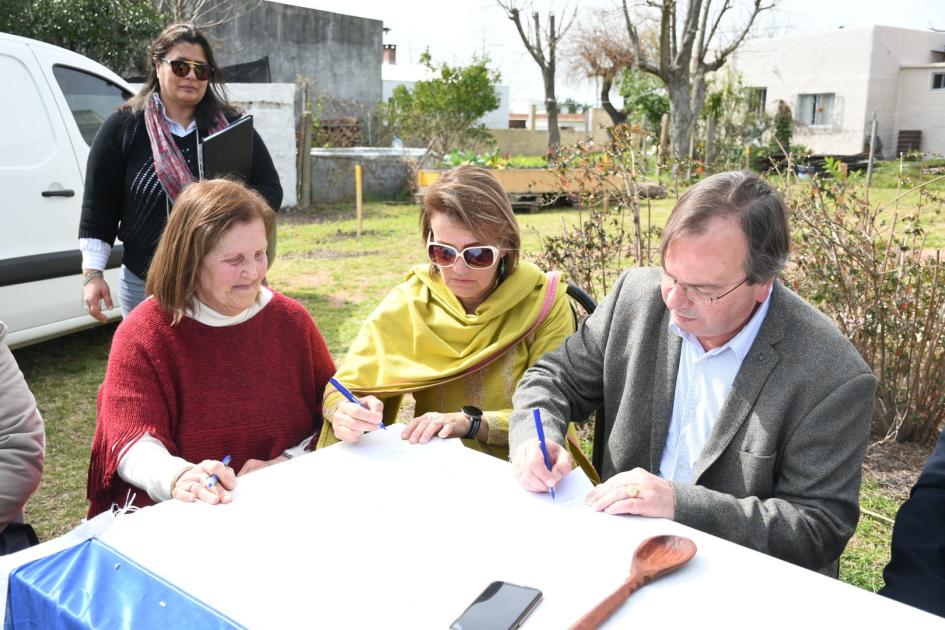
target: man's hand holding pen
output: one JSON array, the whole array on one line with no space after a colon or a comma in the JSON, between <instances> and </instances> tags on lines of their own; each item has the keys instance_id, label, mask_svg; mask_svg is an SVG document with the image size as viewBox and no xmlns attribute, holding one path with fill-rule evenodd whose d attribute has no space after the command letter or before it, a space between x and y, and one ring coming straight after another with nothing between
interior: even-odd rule
<instances>
[{"instance_id":1,"label":"man's hand holding pen","mask_svg":"<svg viewBox=\"0 0 945 630\"><path fill-rule=\"evenodd\" d=\"M571 457L566 448L550 440L546 442L549 458L552 464L551 469L547 467L540 443L537 438L532 438L520 446L512 456L512 463L513 475L523 487L533 492L547 492L571 472L572 466Z\"/></svg>"}]
</instances>

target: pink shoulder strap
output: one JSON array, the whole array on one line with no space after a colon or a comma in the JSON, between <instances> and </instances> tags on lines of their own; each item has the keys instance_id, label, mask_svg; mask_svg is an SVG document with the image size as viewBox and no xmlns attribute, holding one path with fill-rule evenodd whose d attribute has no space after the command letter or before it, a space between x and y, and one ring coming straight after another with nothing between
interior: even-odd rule
<instances>
[{"instance_id":1,"label":"pink shoulder strap","mask_svg":"<svg viewBox=\"0 0 945 630\"><path fill-rule=\"evenodd\" d=\"M557 289L560 279L560 271L549 271L547 274L546 290L542 306L534 322L526 334L527 334L538 328L551 311L555 300Z\"/></svg>"}]
</instances>

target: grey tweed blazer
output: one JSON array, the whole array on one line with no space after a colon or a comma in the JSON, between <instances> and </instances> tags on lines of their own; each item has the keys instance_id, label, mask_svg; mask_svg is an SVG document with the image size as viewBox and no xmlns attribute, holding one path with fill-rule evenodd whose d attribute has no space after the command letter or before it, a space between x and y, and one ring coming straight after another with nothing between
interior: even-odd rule
<instances>
[{"instance_id":1,"label":"grey tweed blazer","mask_svg":"<svg viewBox=\"0 0 945 630\"><path fill-rule=\"evenodd\" d=\"M776 282L767 316L735 379L721 413L693 470L693 484L674 484L676 521L810 569L836 574L835 563L855 529L859 514L859 489L872 412L876 380L866 364L832 321L781 284ZM548 438L563 444L567 418L585 418L603 404L606 416L602 479L639 467L657 475L671 418L681 341L669 328L670 315L661 298L658 269L636 269L625 272L592 316L559 349L544 356L524 374L515 393L509 434L511 452L535 434L530 408L541 407Z\"/></svg>"}]
</instances>

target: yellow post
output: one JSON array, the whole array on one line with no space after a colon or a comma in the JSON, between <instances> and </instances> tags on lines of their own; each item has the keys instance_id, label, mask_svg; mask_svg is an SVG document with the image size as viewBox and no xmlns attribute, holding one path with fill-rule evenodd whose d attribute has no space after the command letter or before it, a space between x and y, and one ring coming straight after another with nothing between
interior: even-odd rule
<instances>
[{"instance_id":1,"label":"yellow post","mask_svg":"<svg viewBox=\"0 0 945 630\"><path fill-rule=\"evenodd\" d=\"M356 206L357 224L357 236L360 237L362 232L363 213L362 192L362 169L360 164L356 164L355 169Z\"/></svg>"}]
</instances>

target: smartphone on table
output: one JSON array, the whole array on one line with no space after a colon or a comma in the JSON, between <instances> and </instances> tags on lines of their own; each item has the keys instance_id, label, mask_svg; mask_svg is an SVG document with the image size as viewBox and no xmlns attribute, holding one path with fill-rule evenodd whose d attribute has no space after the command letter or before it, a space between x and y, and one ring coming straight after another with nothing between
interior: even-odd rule
<instances>
[{"instance_id":1,"label":"smartphone on table","mask_svg":"<svg viewBox=\"0 0 945 630\"><path fill-rule=\"evenodd\" d=\"M542 595L540 590L530 587L522 586L500 581L493 581L483 591L461 615L450 626L451 630L497 630L518 628L541 601Z\"/></svg>"}]
</instances>

